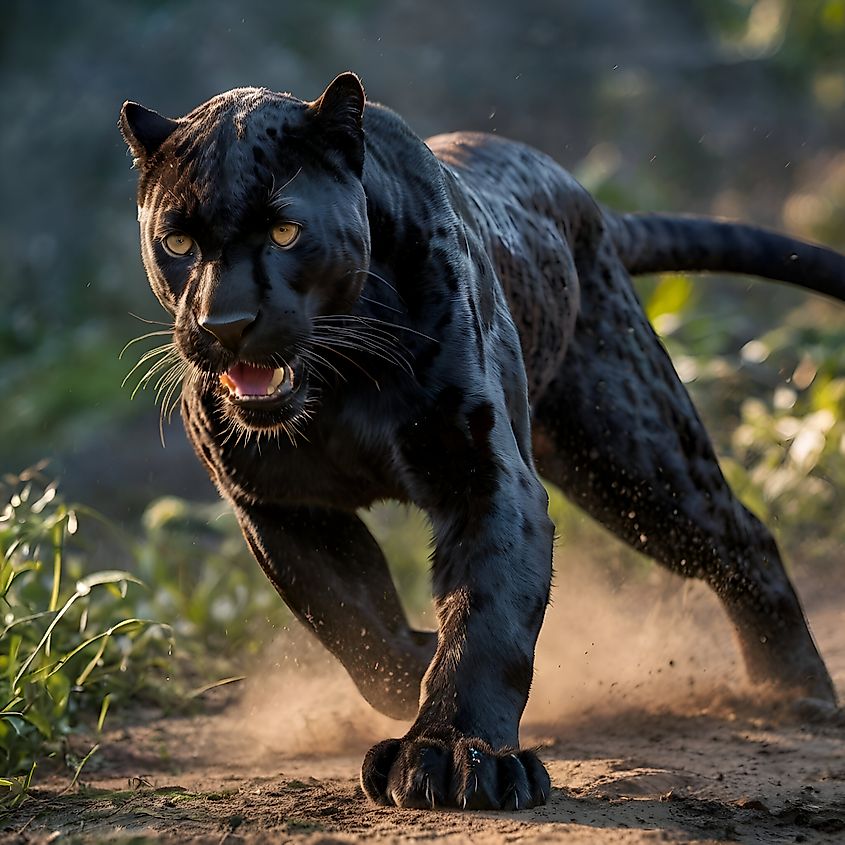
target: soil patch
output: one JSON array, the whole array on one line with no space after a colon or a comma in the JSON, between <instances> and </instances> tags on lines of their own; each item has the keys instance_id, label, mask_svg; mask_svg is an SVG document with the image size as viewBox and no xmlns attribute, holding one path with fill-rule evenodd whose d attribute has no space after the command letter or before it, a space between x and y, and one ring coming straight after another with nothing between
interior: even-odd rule
<instances>
[{"instance_id":1,"label":"soil patch","mask_svg":"<svg viewBox=\"0 0 845 845\"><path fill-rule=\"evenodd\" d=\"M660 574L618 589L591 582L574 569L559 574L554 606L538 647L537 678L524 725L523 743L539 745L555 786L547 806L523 813L422 812L372 807L358 787L359 765L369 745L387 736L400 736L406 726L375 714L362 700L343 673L295 635L268 648L264 671L214 714L188 719L155 719L108 733L84 773L85 786L64 794L67 778L43 781L31 800L5 821L0 843L191 842L233 845L272 842L424 841L615 843L674 842L845 842L845 728L834 719L820 719L812 706L785 712L767 704L761 691L746 689L723 614L707 591ZM845 688L845 632L840 590L804 584L814 631L839 689ZM281 657L295 651L298 665Z\"/></svg>"}]
</instances>

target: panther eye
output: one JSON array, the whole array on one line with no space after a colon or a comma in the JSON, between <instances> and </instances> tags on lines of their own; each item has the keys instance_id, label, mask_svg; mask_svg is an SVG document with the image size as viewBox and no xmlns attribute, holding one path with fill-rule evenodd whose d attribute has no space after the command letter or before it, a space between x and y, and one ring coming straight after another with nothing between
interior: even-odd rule
<instances>
[{"instance_id":1,"label":"panther eye","mask_svg":"<svg viewBox=\"0 0 845 845\"><path fill-rule=\"evenodd\" d=\"M271 238L276 245L285 248L292 246L298 238L301 231L300 225L293 222L279 222L272 227L270 233Z\"/></svg>"},{"instance_id":2,"label":"panther eye","mask_svg":"<svg viewBox=\"0 0 845 845\"><path fill-rule=\"evenodd\" d=\"M192 251L194 247L194 240L189 236L181 232L175 232L166 236L163 241L163 245L166 251L171 255L177 257L181 257L186 255Z\"/></svg>"}]
</instances>

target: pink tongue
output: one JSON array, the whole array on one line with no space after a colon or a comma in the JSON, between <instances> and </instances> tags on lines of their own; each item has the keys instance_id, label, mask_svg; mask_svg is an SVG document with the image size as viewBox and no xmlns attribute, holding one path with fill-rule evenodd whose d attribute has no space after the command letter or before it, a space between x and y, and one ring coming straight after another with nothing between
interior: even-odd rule
<instances>
[{"instance_id":1,"label":"pink tongue","mask_svg":"<svg viewBox=\"0 0 845 845\"><path fill-rule=\"evenodd\" d=\"M242 362L236 364L226 373L234 384L240 396L262 396L266 394L274 373L274 369L256 366Z\"/></svg>"}]
</instances>

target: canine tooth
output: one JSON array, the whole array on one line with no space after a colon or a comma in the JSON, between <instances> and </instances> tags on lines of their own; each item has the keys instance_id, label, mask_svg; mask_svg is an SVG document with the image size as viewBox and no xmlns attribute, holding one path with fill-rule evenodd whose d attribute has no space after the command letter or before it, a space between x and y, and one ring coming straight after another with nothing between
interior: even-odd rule
<instances>
[{"instance_id":1,"label":"canine tooth","mask_svg":"<svg viewBox=\"0 0 845 845\"><path fill-rule=\"evenodd\" d=\"M284 380L286 376L286 368L281 367L275 369L273 376L266 390L266 395L270 395L274 393L279 386Z\"/></svg>"},{"instance_id":2,"label":"canine tooth","mask_svg":"<svg viewBox=\"0 0 845 845\"><path fill-rule=\"evenodd\" d=\"M236 393L236 386L233 380L229 377L227 373L222 373L219 378L221 383L232 393Z\"/></svg>"}]
</instances>

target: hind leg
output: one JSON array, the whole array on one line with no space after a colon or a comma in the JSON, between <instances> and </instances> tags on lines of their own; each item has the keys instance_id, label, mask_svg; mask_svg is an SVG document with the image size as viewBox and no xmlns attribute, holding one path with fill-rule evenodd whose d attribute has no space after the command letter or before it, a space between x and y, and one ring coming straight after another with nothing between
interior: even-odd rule
<instances>
[{"instance_id":1,"label":"hind leg","mask_svg":"<svg viewBox=\"0 0 845 845\"><path fill-rule=\"evenodd\" d=\"M597 520L635 548L647 554L676 573L703 578L714 588L734 624L748 673L753 681L774 685L785 698L811 697L835 703L835 694L830 678L812 639L798 599L784 569L775 543L765 526L737 501L720 471L711 443L668 357L643 314L627 276L612 253L607 249L588 272L579 267L584 299L575 334L558 378L544 393L535 410L535 454L540 471Z\"/></svg>"}]
</instances>

